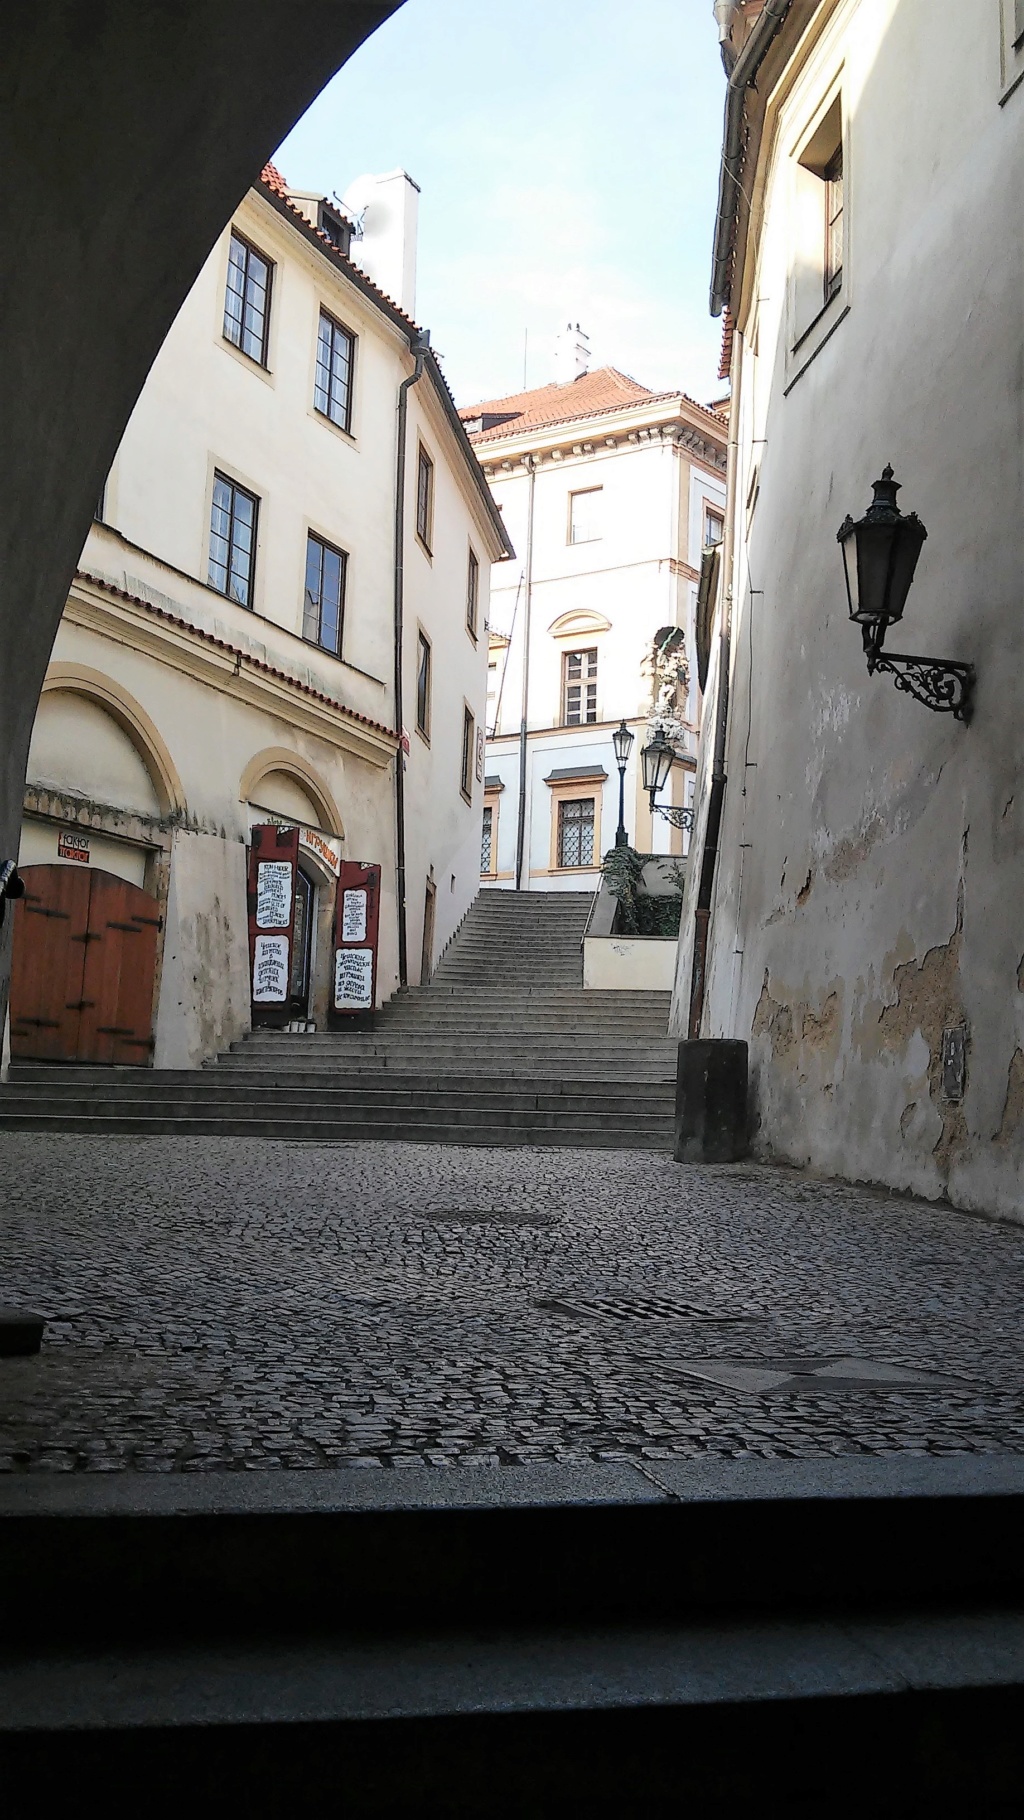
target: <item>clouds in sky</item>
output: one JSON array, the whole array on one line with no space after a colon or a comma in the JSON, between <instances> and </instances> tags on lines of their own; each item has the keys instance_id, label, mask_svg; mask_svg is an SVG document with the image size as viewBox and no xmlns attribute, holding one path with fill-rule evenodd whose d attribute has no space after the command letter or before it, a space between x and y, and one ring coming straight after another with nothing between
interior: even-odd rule
<instances>
[{"instance_id":1,"label":"clouds in sky","mask_svg":"<svg viewBox=\"0 0 1024 1820\"><path fill-rule=\"evenodd\" d=\"M290 183L341 193L359 171L406 167L421 186L417 316L430 330L460 404L516 390L523 384L524 336L528 335L527 383L536 386L551 380L553 335L571 317L589 333L596 363L616 365L656 389L682 388L701 398L715 394L720 327L706 313L724 83L709 0L521 0L511 9L487 0L408 0L328 86L275 156Z\"/></svg>"}]
</instances>

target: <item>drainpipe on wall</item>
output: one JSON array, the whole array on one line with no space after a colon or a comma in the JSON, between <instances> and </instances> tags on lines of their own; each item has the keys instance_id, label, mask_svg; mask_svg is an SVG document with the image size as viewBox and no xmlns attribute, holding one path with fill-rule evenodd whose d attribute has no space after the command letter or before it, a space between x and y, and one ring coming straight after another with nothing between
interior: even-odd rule
<instances>
[{"instance_id":1,"label":"drainpipe on wall","mask_svg":"<svg viewBox=\"0 0 1024 1820\"><path fill-rule=\"evenodd\" d=\"M727 88L718 206L715 233L710 309L712 317L720 316L728 296L734 218L740 190L739 175L744 153L743 116L744 93L753 83L764 59L792 4L792 0L766 0L766 4L730 70Z\"/></svg>"},{"instance_id":2,"label":"drainpipe on wall","mask_svg":"<svg viewBox=\"0 0 1024 1820\"><path fill-rule=\"evenodd\" d=\"M421 379L430 340L429 332L421 331L409 344L415 359L414 372L401 382L398 393L395 513L394 596L394 705L395 723L399 738L395 776L396 843L396 883L399 980L400 988L408 985L406 876L405 851L405 783L403 680L404 610L404 539L408 393Z\"/></svg>"},{"instance_id":3,"label":"drainpipe on wall","mask_svg":"<svg viewBox=\"0 0 1024 1820\"><path fill-rule=\"evenodd\" d=\"M533 546L536 464L533 455L525 456L529 474L527 532L524 577L524 645L519 756L519 789L515 889L521 891L526 850L527 755L528 702L531 623Z\"/></svg>"}]
</instances>

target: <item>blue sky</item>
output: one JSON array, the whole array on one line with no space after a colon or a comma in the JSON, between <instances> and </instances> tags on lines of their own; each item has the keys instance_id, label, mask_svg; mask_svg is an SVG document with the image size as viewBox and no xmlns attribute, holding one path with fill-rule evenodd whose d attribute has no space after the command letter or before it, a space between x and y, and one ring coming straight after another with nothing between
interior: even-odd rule
<instances>
[{"instance_id":1,"label":"blue sky","mask_svg":"<svg viewBox=\"0 0 1024 1820\"><path fill-rule=\"evenodd\" d=\"M711 0L405 0L323 92L274 157L294 186L342 194L357 174L404 166L421 186L417 318L428 328L460 405L521 388L528 331L527 382L532 387L551 380L553 335L570 316L590 333L594 365L614 364L654 389L681 388L702 399L721 393L717 372L720 325L708 318L707 302L724 88Z\"/></svg>"}]
</instances>

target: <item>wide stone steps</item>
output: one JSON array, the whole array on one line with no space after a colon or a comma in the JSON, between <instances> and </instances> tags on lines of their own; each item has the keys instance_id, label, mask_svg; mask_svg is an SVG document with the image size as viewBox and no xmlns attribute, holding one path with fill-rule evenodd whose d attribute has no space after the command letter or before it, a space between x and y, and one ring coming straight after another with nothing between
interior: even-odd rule
<instances>
[{"instance_id":1,"label":"wide stone steps","mask_svg":"<svg viewBox=\"0 0 1024 1820\"><path fill-rule=\"evenodd\" d=\"M231 1135L316 1142L370 1140L486 1145L525 1144L670 1150L673 1138L676 1043L667 1036L668 993L584 992L579 944L592 901L589 894L568 902L547 894L519 894L496 906L494 893L478 899L430 986L403 992L371 1019L345 1029L302 1034L261 1029L236 1042L215 1063L195 1072L14 1065L10 1082L0 1093L0 1129L131 1134Z\"/></svg>"},{"instance_id":2,"label":"wide stone steps","mask_svg":"<svg viewBox=\"0 0 1024 1820\"><path fill-rule=\"evenodd\" d=\"M1024 1517L1024 1467L1013 1458L729 1462L705 1460L537 1467L185 1474L8 1475L0 1487L0 1776L12 1815L37 1811L44 1788L96 1788L112 1813L170 1802L203 1811L285 1814L301 1806L344 1815L469 1817L692 1814L943 1816L1017 1814L1024 1777L1024 1574L1018 1542Z\"/></svg>"}]
</instances>

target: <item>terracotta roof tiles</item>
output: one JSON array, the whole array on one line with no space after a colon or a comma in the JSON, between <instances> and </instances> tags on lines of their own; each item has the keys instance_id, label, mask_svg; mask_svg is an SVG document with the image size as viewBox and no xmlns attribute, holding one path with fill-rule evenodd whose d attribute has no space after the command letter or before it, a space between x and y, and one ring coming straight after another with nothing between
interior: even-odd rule
<instances>
[{"instance_id":1,"label":"terracotta roof tiles","mask_svg":"<svg viewBox=\"0 0 1024 1820\"><path fill-rule=\"evenodd\" d=\"M460 409L460 415L467 424L491 416L507 419L488 428L470 432L472 442L477 445L548 426L599 416L634 405L642 406L681 398L721 427L723 420L719 414L679 391L653 392L628 375L612 367L603 367L587 373L566 384L553 384Z\"/></svg>"}]
</instances>

